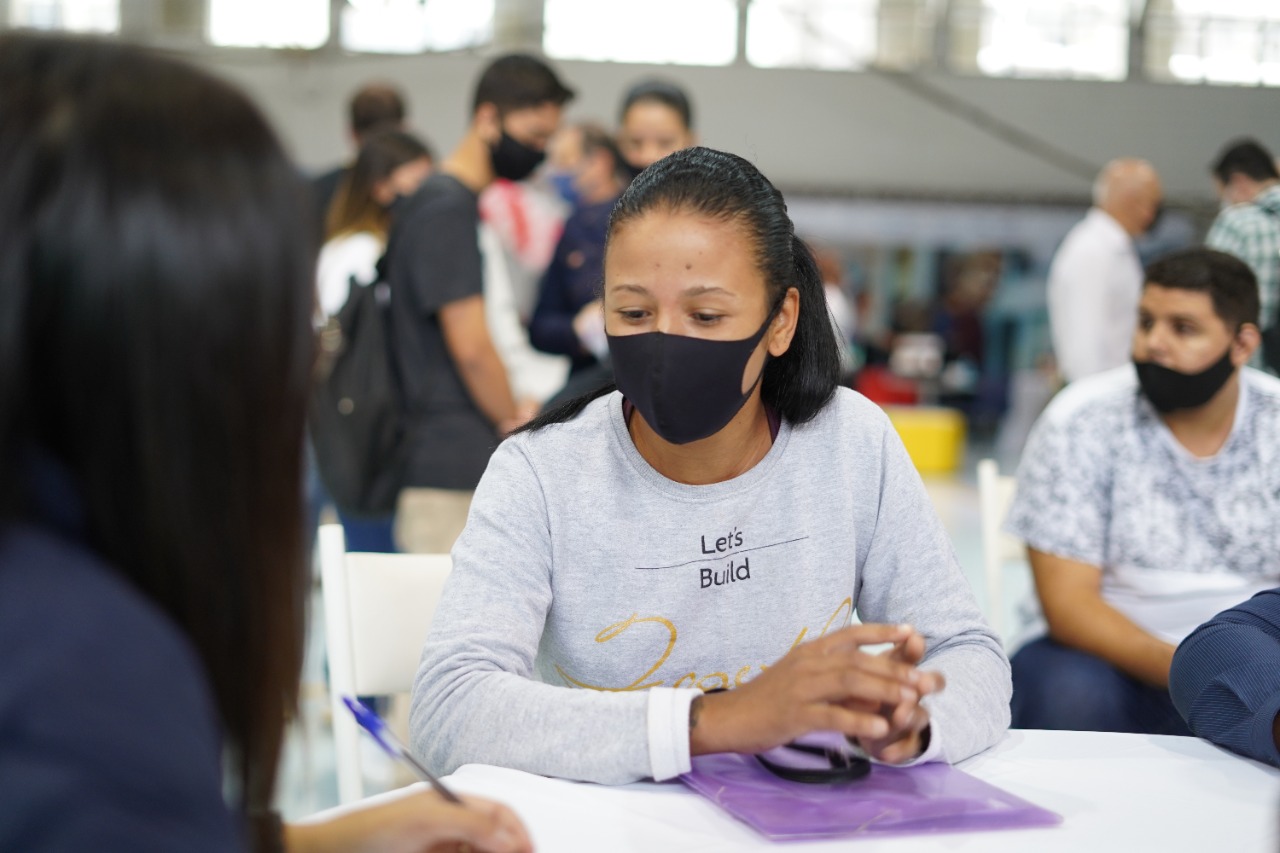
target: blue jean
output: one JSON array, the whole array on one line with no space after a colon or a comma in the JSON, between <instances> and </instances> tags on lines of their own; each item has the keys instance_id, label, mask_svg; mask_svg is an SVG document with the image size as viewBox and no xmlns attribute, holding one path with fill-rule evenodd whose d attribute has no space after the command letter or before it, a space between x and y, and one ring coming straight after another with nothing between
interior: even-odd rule
<instances>
[{"instance_id":1,"label":"blue jean","mask_svg":"<svg viewBox=\"0 0 1280 853\"><path fill-rule=\"evenodd\" d=\"M1011 660L1013 681L1012 728L1144 733L1189 736L1190 732L1174 706L1166 690L1148 685L1129 676L1097 657L1062 645L1045 636L1023 646Z\"/></svg>"}]
</instances>

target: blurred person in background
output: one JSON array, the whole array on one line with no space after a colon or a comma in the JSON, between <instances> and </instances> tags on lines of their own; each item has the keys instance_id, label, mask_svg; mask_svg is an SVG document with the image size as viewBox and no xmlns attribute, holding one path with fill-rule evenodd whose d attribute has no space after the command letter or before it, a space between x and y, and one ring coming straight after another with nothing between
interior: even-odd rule
<instances>
[{"instance_id":1,"label":"blurred person in background","mask_svg":"<svg viewBox=\"0 0 1280 853\"><path fill-rule=\"evenodd\" d=\"M363 147L339 187L326 218L326 239L319 256L317 278L319 307L324 317L335 315L346 302L351 286L366 286L375 279L377 262L383 255L390 226L391 210L395 202L416 192L432 171L433 159L429 147L415 136L403 131L390 130L373 135Z\"/></svg>"},{"instance_id":2,"label":"blurred person in background","mask_svg":"<svg viewBox=\"0 0 1280 853\"><path fill-rule=\"evenodd\" d=\"M402 93L393 85L383 82L372 82L363 86L353 94L348 104L348 135L351 148L358 152L372 135L382 130L404 130L407 111ZM321 174L314 178L311 183L320 223L325 224L337 190L352 167L352 163L348 162Z\"/></svg>"},{"instance_id":3,"label":"blurred person in background","mask_svg":"<svg viewBox=\"0 0 1280 853\"><path fill-rule=\"evenodd\" d=\"M654 162L674 152L697 144L692 105L687 93L675 83L657 78L649 78L637 82L625 93L619 117L618 147L633 176Z\"/></svg>"},{"instance_id":4,"label":"blurred person in background","mask_svg":"<svg viewBox=\"0 0 1280 853\"><path fill-rule=\"evenodd\" d=\"M632 85L625 94L620 108L617 147L624 169L624 186L645 168L665 156L697 144L697 137L693 130L693 108L687 93L675 83L657 78L646 78ZM564 388L547 403L552 405L564 402L612 381L612 371L604 344L604 320L598 292L596 298L578 308L572 321L572 330L577 341L596 363L582 357ZM602 255L604 239L601 233L599 246L593 252Z\"/></svg>"},{"instance_id":5,"label":"blurred person in background","mask_svg":"<svg viewBox=\"0 0 1280 853\"><path fill-rule=\"evenodd\" d=\"M432 155L426 144L411 134L396 129L374 133L362 147L354 164L343 178L327 216L326 241L320 251L317 272L317 295L322 324L335 319L357 287L369 286L378 279L377 265L384 253L392 209L398 200L413 194L432 171ZM347 550L365 552L394 552L393 516L370 517L353 506L335 506L345 531ZM323 481L328 462L317 447L317 464Z\"/></svg>"},{"instance_id":6,"label":"blurred person in background","mask_svg":"<svg viewBox=\"0 0 1280 853\"><path fill-rule=\"evenodd\" d=\"M828 309L831 315L840 355L842 384L849 384L858 365L858 361L854 342L857 331L857 313L855 305L846 292L846 274L839 253L831 248L814 244L813 251L823 282L823 287Z\"/></svg>"},{"instance_id":7,"label":"blurred person in background","mask_svg":"<svg viewBox=\"0 0 1280 853\"><path fill-rule=\"evenodd\" d=\"M468 128L458 144L428 180L396 209L386 251L386 269L391 288L390 314L395 365L404 389L407 417L408 461L396 510L396 545L410 553L447 553L465 523L472 494L500 438L527 420L537 409L519 403L489 330L484 294L483 261L479 246L479 194L496 180L521 181L529 177L544 159L546 145L559 127L563 106L574 94L544 61L526 54L508 54L492 60L482 71L474 90Z\"/></svg>"},{"instance_id":8,"label":"blurred person in background","mask_svg":"<svg viewBox=\"0 0 1280 853\"><path fill-rule=\"evenodd\" d=\"M1280 173L1270 152L1255 140L1245 139L1227 145L1212 167L1215 185L1223 208L1213 223L1205 239L1206 245L1236 256L1249 265L1258 280L1260 300L1260 318L1263 340L1261 358L1255 360L1259 365L1264 364L1273 372L1280 372L1280 277Z\"/></svg>"},{"instance_id":9,"label":"blurred person in background","mask_svg":"<svg viewBox=\"0 0 1280 853\"><path fill-rule=\"evenodd\" d=\"M598 364L608 356L599 302L605 235L613 207L629 180L628 172L615 143L608 133L597 124L583 123L574 126L566 144L576 143L579 148L576 158L568 160L572 191L577 203L565 226L549 266L541 282L538 301L529 328L531 343L545 352L570 356L573 374Z\"/></svg>"},{"instance_id":10,"label":"blurred person in background","mask_svg":"<svg viewBox=\"0 0 1280 853\"><path fill-rule=\"evenodd\" d=\"M1070 230L1055 254L1050 267L1047 287L1048 307L1054 354L1063 377L1069 382L1128 363L1133 322L1143 282L1141 265L1133 240L1152 226L1163 198L1160 180L1153 167L1144 160L1126 158L1110 161L1099 174L1093 189L1094 204L1084 219Z\"/></svg>"}]
</instances>

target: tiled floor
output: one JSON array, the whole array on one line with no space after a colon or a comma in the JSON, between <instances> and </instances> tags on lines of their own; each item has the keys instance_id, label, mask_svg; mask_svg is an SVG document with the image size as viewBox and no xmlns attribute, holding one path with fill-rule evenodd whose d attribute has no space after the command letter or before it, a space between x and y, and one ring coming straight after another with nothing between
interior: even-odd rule
<instances>
[{"instance_id":1,"label":"tiled floor","mask_svg":"<svg viewBox=\"0 0 1280 853\"><path fill-rule=\"evenodd\" d=\"M293 726L286 750L280 789L280 806L286 818L302 816L337 804L333 741L329 725L329 706L323 679L323 618L318 588L313 603L307 663L304 667L304 684L299 721ZM985 605L985 584L983 576L978 494L973 469L983 449L971 449L965 471L952 475L926 478L925 484L936 509L953 542L960 564L981 604ZM1026 568L1009 565L1004 574L1003 612L995 622L998 629L1008 633L1015 624L1014 607L1029 593L1030 583ZM374 767L366 781L366 792L371 793L386 785L391 773L388 765L371 747L364 764Z\"/></svg>"}]
</instances>

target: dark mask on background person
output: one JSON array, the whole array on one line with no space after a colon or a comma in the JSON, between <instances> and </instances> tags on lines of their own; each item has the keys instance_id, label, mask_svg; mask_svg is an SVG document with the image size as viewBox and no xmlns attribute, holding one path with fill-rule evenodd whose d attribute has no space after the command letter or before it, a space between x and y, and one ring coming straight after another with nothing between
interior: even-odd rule
<instances>
[{"instance_id":1,"label":"dark mask on background person","mask_svg":"<svg viewBox=\"0 0 1280 853\"><path fill-rule=\"evenodd\" d=\"M638 167L623 159L621 164L628 180L628 182L633 181L646 167L642 166Z\"/></svg>"},{"instance_id":2,"label":"dark mask on background person","mask_svg":"<svg viewBox=\"0 0 1280 853\"><path fill-rule=\"evenodd\" d=\"M490 147L492 167L498 177L513 181L521 181L528 177L545 158L545 151L536 149L517 140L504 130L497 144Z\"/></svg>"},{"instance_id":3,"label":"dark mask on background person","mask_svg":"<svg viewBox=\"0 0 1280 853\"><path fill-rule=\"evenodd\" d=\"M653 332L630 335L607 335L615 379L620 391L662 439L673 444L685 444L708 437L723 428L743 406L760 380L758 375L746 392L741 391L744 372L748 362L776 313L775 308L756 333L746 339L723 341Z\"/></svg>"},{"instance_id":4,"label":"dark mask on background person","mask_svg":"<svg viewBox=\"0 0 1280 853\"><path fill-rule=\"evenodd\" d=\"M1205 370L1191 374L1181 372L1150 362L1135 362L1139 383L1144 394L1158 412L1164 413L1195 408L1206 404L1223 386L1236 369L1231 361L1231 350L1230 346L1221 358Z\"/></svg>"}]
</instances>

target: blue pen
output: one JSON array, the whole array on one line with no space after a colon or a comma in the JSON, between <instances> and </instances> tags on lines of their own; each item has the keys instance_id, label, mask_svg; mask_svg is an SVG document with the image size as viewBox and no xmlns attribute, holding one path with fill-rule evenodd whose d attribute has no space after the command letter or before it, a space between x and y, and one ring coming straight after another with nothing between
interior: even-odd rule
<instances>
[{"instance_id":1,"label":"blue pen","mask_svg":"<svg viewBox=\"0 0 1280 853\"><path fill-rule=\"evenodd\" d=\"M430 784L445 800L458 805L465 804L422 764L414 758L407 748L392 734L385 722L366 706L352 697L344 696L343 701L355 717L357 721L391 757L400 761L408 766L424 781Z\"/></svg>"}]
</instances>

